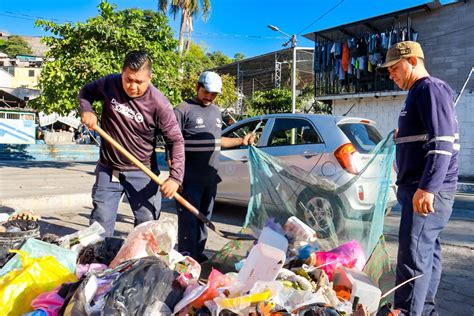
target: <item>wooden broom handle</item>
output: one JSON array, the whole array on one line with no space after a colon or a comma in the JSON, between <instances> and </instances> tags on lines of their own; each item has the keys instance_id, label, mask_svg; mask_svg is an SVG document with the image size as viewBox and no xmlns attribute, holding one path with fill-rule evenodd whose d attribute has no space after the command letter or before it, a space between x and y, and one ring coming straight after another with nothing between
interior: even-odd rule
<instances>
[{"instance_id":1,"label":"wooden broom handle","mask_svg":"<svg viewBox=\"0 0 474 316\"><path fill-rule=\"evenodd\" d=\"M98 132L100 136L108 142L142 171L150 177L156 183L161 186L163 182L160 178L141 162L116 141L101 128L97 125L95 125L94 130ZM201 219L203 218L207 220L207 218L200 213L193 205L183 198L180 194L176 192L172 197L178 201L182 205L188 209L193 214Z\"/></svg>"}]
</instances>

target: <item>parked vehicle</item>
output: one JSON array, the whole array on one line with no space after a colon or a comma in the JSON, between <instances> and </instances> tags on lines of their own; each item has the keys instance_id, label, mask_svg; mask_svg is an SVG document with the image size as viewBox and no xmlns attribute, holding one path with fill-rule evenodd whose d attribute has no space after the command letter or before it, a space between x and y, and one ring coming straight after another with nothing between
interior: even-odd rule
<instances>
[{"instance_id":1,"label":"parked vehicle","mask_svg":"<svg viewBox=\"0 0 474 316\"><path fill-rule=\"evenodd\" d=\"M222 135L226 137L240 137L249 132L255 132L257 141L257 147L270 155L278 157L293 165L298 166L316 175L329 178L337 185L342 185L351 180L357 172L361 170L373 156L369 153L382 139L373 121L354 117L307 114L271 114L251 118L238 122L225 129ZM248 204L250 192L248 162L248 149L244 147L221 150L221 160L219 173L223 181L218 185L217 200L223 202L244 205ZM375 187L380 176L380 165L385 157L377 157L378 161L372 162L370 166L357 181L339 196L341 200L340 207L329 209L335 225L345 218L360 218L361 214L370 211L377 197L377 191ZM315 213L319 210L328 210L324 207L325 201L319 197L313 197L303 201L305 207ZM391 209L396 202L396 189L394 176L392 176L387 209ZM325 218L320 214L315 214L315 218Z\"/></svg>"}]
</instances>

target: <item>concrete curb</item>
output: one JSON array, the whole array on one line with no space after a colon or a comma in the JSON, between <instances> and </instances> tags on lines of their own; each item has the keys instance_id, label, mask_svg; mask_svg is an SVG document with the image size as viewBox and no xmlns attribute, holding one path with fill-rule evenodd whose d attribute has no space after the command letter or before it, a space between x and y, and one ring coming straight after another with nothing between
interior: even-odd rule
<instances>
[{"instance_id":1,"label":"concrete curb","mask_svg":"<svg viewBox=\"0 0 474 316\"><path fill-rule=\"evenodd\" d=\"M457 192L462 193L474 193L474 183L460 182L458 182L457 187Z\"/></svg>"},{"instance_id":2,"label":"concrete curb","mask_svg":"<svg viewBox=\"0 0 474 316\"><path fill-rule=\"evenodd\" d=\"M77 193L75 194L49 195L40 196L36 196L16 198L8 198L0 200L0 209L5 208L12 208L16 210L28 210L39 211L48 209L49 210L56 208L68 208L82 206L91 206L92 202L91 193Z\"/></svg>"}]
</instances>

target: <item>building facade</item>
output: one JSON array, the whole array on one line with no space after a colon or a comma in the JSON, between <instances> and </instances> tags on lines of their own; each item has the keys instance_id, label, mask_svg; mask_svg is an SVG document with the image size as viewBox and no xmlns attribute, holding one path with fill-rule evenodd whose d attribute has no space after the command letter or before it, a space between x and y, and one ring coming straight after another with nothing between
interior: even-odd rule
<instances>
[{"instance_id":1,"label":"building facade","mask_svg":"<svg viewBox=\"0 0 474 316\"><path fill-rule=\"evenodd\" d=\"M399 90L388 77L377 74L375 68L380 61L378 54L384 54L384 49L377 49L377 45L396 31L399 40L416 40L423 46L426 66L431 75L445 81L454 89L457 100L457 112L460 131L460 178L474 178L474 114L474 75L464 84L474 65L474 5L471 1L461 1L442 5L436 0L419 6L377 17L307 34L304 36L315 41L315 99L332 104L333 114L342 115L350 111L349 116L358 116L375 120L381 133L386 135L397 126L398 116L408 92ZM322 58L318 59L318 49L330 47L329 43L337 41L341 42L350 41L351 38L364 39L367 44L367 57L360 59L366 63L364 71L357 69L351 74L345 71L343 79L330 74L334 65L318 68L322 63ZM370 53L371 37L376 39ZM373 62L371 71L366 67Z\"/></svg>"}]
</instances>

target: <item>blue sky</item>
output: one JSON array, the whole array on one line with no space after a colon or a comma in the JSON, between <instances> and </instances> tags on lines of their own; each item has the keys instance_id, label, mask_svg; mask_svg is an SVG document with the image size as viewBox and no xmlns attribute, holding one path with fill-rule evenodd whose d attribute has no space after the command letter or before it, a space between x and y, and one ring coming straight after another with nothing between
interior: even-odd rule
<instances>
[{"instance_id":1,"label":"blue sky","mask_svg":"<svg viewBox=\"0 0 474 316\"><path fill-rule=\"evenodd\" d=\"M194 31L192 35L193 41L206 47L209 52L219 50L232 58L237 51L248 57L254 56L281 49L286 39L283 35L269 29L267 25L272 24L278 27L285 33L298 35L298 46L312 47L314 43L300 36L303 34L383 14L428 2L428 0L322 0L281 1L249 0L211 0L212 11L206 23L199 17L194 19ZM39 16L48 19L56 19L60 24L69 21L84 21L89 17L97 15L97 6L100 0L65 0L59 1L39 0L0 0L0 30L19 35L47 35L40 29L34 27L34 19ZM147 0L136 1L128 0L112 0L108 2L117 4L119 9L134 7L146 9L157 9L157 1ZM171 26L175 31L175 38L179 35L179 18L175 21L169 16ZM440 1L444 3L449 1Z\"/></svg>"}]
</instances>

